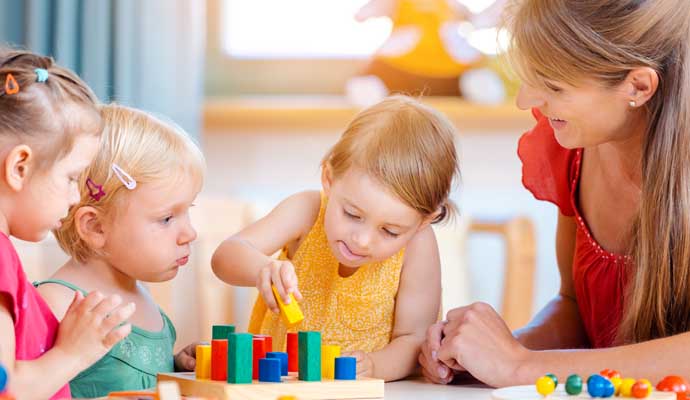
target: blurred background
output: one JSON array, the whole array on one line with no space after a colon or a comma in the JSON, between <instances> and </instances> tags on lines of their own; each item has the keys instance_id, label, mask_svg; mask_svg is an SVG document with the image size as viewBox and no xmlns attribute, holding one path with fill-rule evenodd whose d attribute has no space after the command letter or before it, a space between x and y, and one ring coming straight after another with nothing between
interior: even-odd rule
<instances>
[{"instance_id":1,"label":"blurred background","mask_svg":"<svg viewBox=\"0 0 690 400\"><path fill-rule=\"evenodd\" d=\"M233 289L219 282L210 272L209 257L221 240L267 212L283 198L300 190L319 189L319 161L353 116L365 106L395 92L414 95L445 113L457 126L462 175L451 196L462 213L452 224L437 228L443 259L443 310L479 300L492 303L515 329L525 322L557 292L559 281L554 252L556 208L536 200L521 185L521 164L516 153L519 136L534 124L530 113L516 109L513 98L517 87L501 54L509 37L499 29L502 0L0 0L0 43L50 55L82 76L104 102L114 101L170 117L185 128L203 148L208 164L208 175L193 218L199 233L191 261L172 283L151 285L155 295L177 324L179 346L197 339L209 339L211 323L233 322L244 328L255 295L251 289ZM16 242L31 279L46 277L66 259L51 237L41 244Z\"/></svg>"}]
</instances>

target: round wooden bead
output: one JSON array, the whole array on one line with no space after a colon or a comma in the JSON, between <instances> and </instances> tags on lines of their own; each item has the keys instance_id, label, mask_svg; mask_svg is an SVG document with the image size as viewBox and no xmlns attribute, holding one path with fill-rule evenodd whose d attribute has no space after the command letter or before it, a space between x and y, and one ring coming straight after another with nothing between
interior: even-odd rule
<instances>
[{"instance_id":1,"label":"round wooden bead","mask_svg":"<svg viewBox=\"0 0 690 400\"><path fill-rule=\"evenodd\" d=\"M554 388L557 388L558 386L558 378L553 374L551 373L547 373L549 374L544 375L550 377L554 382Z\"/></svg>"},{"instance_id":2,"label":"round wooden bead","mask_svg":"<svg viewBox=\"0 0 690 400\"><path fill-rule=\"evenodd\" d=\"M596 374L589 377L587 383L587 388L588 392L591 397L604 397L605 390L605 385L608 380L600 375Z\"/></svg>"},{"instance_id":3,"label":"round wooden bead","mask_svg":"<svg viewBox=\"0 0 690 400\"><path fill-rule=\"evenodd\" d=\"M632 387L631 389L632 395L634 398L645 398L650 395L651 389L651 385L650 385L642 380L638 380Z\"/></svg>"},{"instance_id":4,"label":"round wooden bead","mask_svg":"<svg viewBox=\"0 0 690 400\"><path fill-rule=\"evenodd\" d=\"M583 385L582 378L576 374L571 374L567 379L565 384L565 388L566 392L570 395L577 395L581 393Z\"/></svg>"},{"instance_id":5,"label":"round wooden bead","mask_svg":"<svg viewBox=\"0 0 690 400\"><path fill-rule=\"evenodd\" d=\"M632 378L624 378L621 383L619 390L619 395L625 397L631 397L632 395L632 387L636 382L636 380Z\"/></svg>"},{"instance_id":6,"label":"round wooden bead","mask_svg":"<svg viewBox=\"0 0 690 400\"><path fill-rule=\"evenodd\" d=\"M542 376L537 380L536 384L536 388L537 392L543 396L547 396L552 393L555 389L555 382L551 377L547 376Z\"/></svg>"}]
</instances>

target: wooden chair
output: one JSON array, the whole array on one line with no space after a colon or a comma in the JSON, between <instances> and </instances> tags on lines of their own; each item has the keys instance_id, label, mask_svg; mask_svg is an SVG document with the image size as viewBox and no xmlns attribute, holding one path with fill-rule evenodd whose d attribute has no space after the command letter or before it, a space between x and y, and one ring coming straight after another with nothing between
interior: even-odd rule
<instances>
[{"instance_id":1,"label":"wooden chair","mask_svg":"<svg viewBox=\"0 0 690 400\"><path fill-rule=\"evenodd\" d=\"M485 220L473 220L469 226L469 235L476 233L487 233L499 235L504 240L505 254L505 262L501 306L499 311L510 328L515 329L522 327L530 320L533 310L533 301L536 260L536 247L534 227L530 219L518 216L509 219L493 221Z\"/></svg>"}]
</instances>

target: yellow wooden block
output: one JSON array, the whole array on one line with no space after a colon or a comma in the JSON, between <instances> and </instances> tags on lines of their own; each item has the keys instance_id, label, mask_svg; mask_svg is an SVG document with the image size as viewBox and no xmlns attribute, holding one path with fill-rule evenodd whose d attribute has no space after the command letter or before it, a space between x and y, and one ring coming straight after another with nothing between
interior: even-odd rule
<instances>
[{"instance_id":1,"label":"yellow wooden block","mask_svg":"<svg viewBox=\"0 0 690 400\"><path fill-rule=\"evenodd\" d=\"M211 379L211 345L196 345L196 378L201 379Z\"/></svg>"},{"instance_id":2,"label":"yellow wooden block","mask_svg":"<svg viewBox=\"0 0 690 400\"><path fill-rule=\"evenodd\" d=\"M325 379L334 379L335 375L335 358L340 357L341 351L340 346L334 345L322 345L321 359L322 365L321 364L322 378Z\"/></svg>"},{"instance_id":3,"label":"yellow wooden block","mask_svg":"<svg viewBox=\"0 0 690 400\"><path fill-rule=\"evenodd\" d=\"M272 289L276 300L281 311L281 316L284 322L288 327L292 327L303 320L304 316L297 302L292 293L289 294L290 300L290 304L285 304L282 300L275 286L273 286Z\"/></svg>"}]
</instances>

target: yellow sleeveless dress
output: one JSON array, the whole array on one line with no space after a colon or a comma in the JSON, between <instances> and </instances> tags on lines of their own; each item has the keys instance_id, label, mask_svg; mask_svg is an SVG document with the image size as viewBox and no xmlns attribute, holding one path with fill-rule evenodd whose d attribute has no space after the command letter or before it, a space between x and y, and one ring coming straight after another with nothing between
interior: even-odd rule
<instances>
[{"instance_id":1,"label":"yellow sleeveless dress","mask_svg":"<svg viewBox=\"0 0 690 400\"><path fill-rule=\"evenodd\" d=\"M306 331L321 331L323 344L340 345L342 351L360 350L367 352L378 351L390 342L393 328L396 299L405 248L384 261L362 265L352 276L344 278L339 275L339 263L330 250L324 228L324 220L327 198L322 194L319 214L313 226L296 251L291 261L295 266L300 290L304 299L299 303L306 319L289 330L284 324L279 315L268 310L261 296L258 296L252 312L249 327L250 333L272 335L275 351L285 351L285 336L287 332ZM287 260L287 250L283 249L279 259Z\"/></svg>"}]
</instances>

